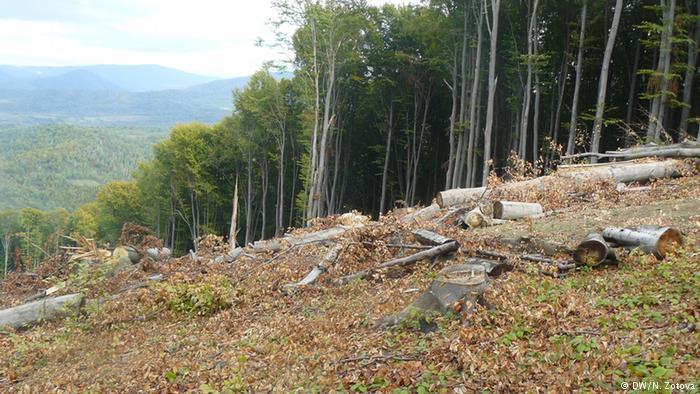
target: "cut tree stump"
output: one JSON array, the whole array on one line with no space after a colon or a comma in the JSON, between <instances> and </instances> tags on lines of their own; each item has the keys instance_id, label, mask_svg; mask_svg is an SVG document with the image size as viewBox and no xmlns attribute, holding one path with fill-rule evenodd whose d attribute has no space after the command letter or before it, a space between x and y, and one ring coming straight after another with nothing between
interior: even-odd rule
<instances>
[{"instance_id":1,"label":"cut tree stump","mask_svg":"<svg viewBox=\"0 0 700 394\"><path fill-rule=\"evenodd\" d=\"M628 246L639 247L643 252L652 254L659 258L664 258L668 252L675 246L682 245L683 241L682 234L677 230L669 227L647 226L640 226L633 229L613 227L609 227L604 230L602 235L606 241L613 242L622 246Z\"/></svg>"},{"instance_id":2,"label":"cut tree stump","mask_svg":"<svg viewBox=\"0 0 700 394\"><path fill-rule=\"evenodd\" d=\"M48 321L63 317L78 315L84 300L83 294L77 293L52 298L48 298L7 309L0 310L0 327L5 326L9 326L15 329L19 329L31 326L39 323L43 321Z\"/></svg>"},{"instance_id":3,"label":"cut tree stump","mask_svg":"<svg viewBox=\"0 0 700 394\"><path fill-rule=\"evenodd\" d=\"M489 284L486 269L482 264L459 264L444 268L438 273L436 278L429 287L417 300L397 314L379 319L375 325L384 328L404 323L417 323L420 329L425 332L433 331L438 327L432 321L431 316L450 312L460 314L473 312L478 302L482 302L482 297Z\"/></svg>"}]
</instances>

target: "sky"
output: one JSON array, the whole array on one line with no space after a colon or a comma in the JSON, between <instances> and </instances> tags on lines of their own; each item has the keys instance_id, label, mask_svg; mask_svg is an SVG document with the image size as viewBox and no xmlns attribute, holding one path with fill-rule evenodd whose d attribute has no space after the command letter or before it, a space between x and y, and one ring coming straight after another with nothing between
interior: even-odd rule
<instances>
[{"instance_id":1,"label":"sky","mask_svg":"<svg viewBox=\"0 0 700 394\"><path fill-rule=\"evenodd\" d=\"M276 15L270 0L199 0L195 1L173 0L0 0L0 64L52 66L70 66L96 64L157 64L199 74L220 77L250 76L267 60L279 60L286 56L277 49L256 46L257 38L272 39L267 22ZM370 4L378 5L387 2L398 4L417 2L409 0L368 0Z\"/></svg>"}]
</instances>

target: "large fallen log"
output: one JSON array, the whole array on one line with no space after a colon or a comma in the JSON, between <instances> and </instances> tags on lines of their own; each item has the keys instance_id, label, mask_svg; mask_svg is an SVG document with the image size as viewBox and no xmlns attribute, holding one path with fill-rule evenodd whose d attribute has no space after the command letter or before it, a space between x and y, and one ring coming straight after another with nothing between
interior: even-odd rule
<instances>
[{"instance_id":1,"label":"large fallen log","mask_svg":"<svg viewBox=\"0 0 700 394\"><path fill-rule=\"evenodd\" d=\"M327 271L329 266L334 265L344 247L342 244L336 244L330 249L319 263L315 265L311 271L302 279L296 283L284 285L283 287L288 289L312 284L319 278L322 273Z\"/></svg>"},{"instance_id":2,"label":"large fallen log","mask_svg":"<svg viewBox=\"0 0 700 394\"><path fill-rule=\"evenodd\" d=\"M53 320L62 317L72 316L78 314L83 303L84 297L81 293L76 293L53 298L49 298L21 305L8 309L0 310L0 327L7 326L17 329L28 327L41 322Z\"/></svg>"},{"instance_id":3,"label":"large fallen log","mask_svg":"<svg viewBox=\"0 0 700 394\"><path fill-rule=\"evenodd\" d=\"M433 218L440 214L441 207L436 203L434 203L428 206L417 210L402 217L401 220L404 223L409 223L413 221L424 220L428 220Z\"/></svg>"},{"instance_id":4,"label":"large fallen log","mask_svg":"<svg viewBox=\"0 0 700 394\"><path fill-rule=\"evenodd\" d=\"M493 214L495 219L512 220L540 215L544 214L543 207L538 203L514 202L512 201L495 201L493 204Z\"/></svg>"},{"instance_id":5,"label":"large fallen log","mask_svg":"<svg viewBox=\"0 0 700 394\"><path fill-rule=\"evenodd\" d=\"M451 240L452 241L441 244L430 249L424 250L411 255L387 261L380 264L376 267L370 269L357 272L337 279L336 284L344 284L354 280L365 278L374 272L383 269L391 267L409 265L421 260L434 257L452 252L459 249L459 245L457 241Z\"/></svg>"},{"instance_id":6,"label":"large fallen log","mask_svg":"<svg viewBox=\"0 0 700 394\"><path fill-rule=\"evenodd\" d=\"M609 163L561 168L555 174L517 182L506 183L497 187L497 190L517 190L531 187L546 189L551 182L557 179L600 180L610 179L618 183L628 183L680 176L686 170L691 168L681 160L671 159L670 160L651 162L635 162L637 161ZM493 190L485 187L454 189L439 192L436 198L437 204L442 208L450 207L458 205L467 205L484 198Z\"/></svg>"},{"instance_id":7,"label":"large fallen log","mask_svg":"<svg viewBox=\"0 0 700 394\"><path fill-rule=\"evenodd\" d=\"M600 158L625 159L627 160L651 157L676 157L680 158L695 157L700 157L700 144L694 142L686 141L687 142L669 145L650 145L634 147L616 151L607 151L604 153L597 153L589 152L564 156L561 157L562 160L567 160L575 158L595 157Z\"/></svg>"},{"instance_id":8,"label":"large fallen log","mask_svg":"<svg viewBox=\"0 0 700 394\"><path fill-rule=\"evenodd\" d=\"M653 254L659 258L664 258L669 251L674 247L683 243L683 239L681 234L678 230L668 227L646 226L640 226L634 229L609 227L604 230L602 235L606 241L613 242L622 246L630 246L639 247L643 252Z\"/></svg>"}]
</instances>

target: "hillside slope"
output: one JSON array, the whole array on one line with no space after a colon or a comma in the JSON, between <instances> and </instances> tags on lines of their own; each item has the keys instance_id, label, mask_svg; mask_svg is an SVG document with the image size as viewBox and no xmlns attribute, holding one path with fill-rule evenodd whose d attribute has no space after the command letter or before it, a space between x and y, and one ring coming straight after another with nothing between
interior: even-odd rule
<instances>
[{"instance_id":1,"label":"hillside slope","mask_svg":"<svg viewBox=\"0 0 700 394\"><path fill-rule=\"evenodd\" d=\"M87 316L48 324L23 332L0 335L0 351L8 356L0 359L0 390L128 391L283 392L377 391L382 392L610 392L642 380L700 385L700 334L697 329L700 310L700 175L683 178L653 182L650 190L619 192L609 183L570 181L559 189L518 196L542 203L546 209L570 209L542 219L513 222L491 228L471 230L430 221L403 223L400 219L405 212L397 211L363 227L351 230L331 244L311 243L271 255L243 256L233 264L220 263L221 252L227 249L213 238L204 243L196 261L187 256L160 262L148 262L95 285L89 294L92 298L137 282L157 271L168 279L163 283L125 293L88 312ZM530 236L574 246L587 232L609 225L630 226L641 224L674 225L685 233L685 245L663 261L635 252L618 251L619 264L592 269L584 267L562 277L541 275L544 266L513 259L514 270L493 278L485 295L489 305L477 307L474 313L436 317L436 331L423 333L415 320L389 330L374 326L377 320L406 308L430 284L439 268L460 263L480 249L513 255L517 250L500 245L504 237ZM341 286L332 283L335 278L414 251L389 245L416 243L409 231L416 228L429 229L459 241L461 249L453 255L384 272ZM337 260L316 285L289 290L282 285L298 281L337 243L344 245ZM48 283L17 277L0 284L6 300L29 295ZM324 218L308 229L293 231L296 235L337 225L339 218Z\"/></svg>"},{"instance_id":2,"label":"hillside slope","mask_svg":"<svg viewBox=\"0 0 700 394\"><path fill-rule=\"evenodd\" d=\"M129 178L140 162L150 157L152 144L166 134L163 130L144 128L88 128L75 126L56 125L29 127L0 127L0 171L3 175L0 179L0 209L31 207L43 209L64 208L72 209L95 198L98 187L109 181Z\"/></svg>"}]
</instances>

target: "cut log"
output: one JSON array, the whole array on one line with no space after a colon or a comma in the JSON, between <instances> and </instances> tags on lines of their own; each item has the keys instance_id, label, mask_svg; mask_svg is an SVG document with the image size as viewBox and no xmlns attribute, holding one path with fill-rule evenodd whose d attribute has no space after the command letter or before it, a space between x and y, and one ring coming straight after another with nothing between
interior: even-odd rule
<instances>
[{"instance_id":1,"label":"cut log","mask_svg":"<svg viewBox=\"0 0 700 394\"><path fill-rule=\"evenodd\" d=\"M287 289L313 284L318 279L322 273L327 271L330 266L334 265L344 247L342 244L336 244L329 250L320 262L313 267L313 268L303 279L296 283L284 285L283 287Z\"/></svg>"},{"instance_id":2,"label":"cut log","mask_svg":"<svg viewBox=\"0 0 700 394\"><path fill-rule=\"evenodd\" d=\"M523 181L508 183L498 186L498 190L517 190L532 187L544 189L555 179L567 178L583 180L609 179L619 183L625 183L647 181L651 179L659 179L679 176L692 167L681 160L672 159L663 161L649 162L639 162L635 161L610 163L592 165L560 167L556 174L545 176ZM483 187L476 188L453 189L440 192L436 197L437 204L442 208L452 207L458 205L467 205L488 195L490 190Z\"/></svg>"},{"instance_id":3,"label":"cut log","mask_svg":"<svg viewBox=\"0 0 700 394\"><path fill-rule=\"evenodd\" d=\"M445 237L439 234L427 230L419 229L412 232L413 236L421 243L425 245L434 245L432 246L441 245L455 240Z\"/></svg>"},{"instance_id":4,"label":"cut log","mask_svg":"<svg viewBox=\"0 0 700 394\"><path fill-rule=\"evenodd\" d=\"M561 159L564 160L575 158L594 157L602 158L627 159L635 159L653 157L700 157L700 144L690 141L686 141L681 143L668 145L650 145L633 147L616 151L607 151L604 153L593 153L589 152L572 155L562 156Z\"/></svg>"},{"instance_id":5,"label":"cut log","mask_svg":"<svg viewBox=\"0 0 700 394\"><path fill-rule=\"evenodd\" d=\"M614 242L619 245L624 246L633 246L638 247L646 253L654 254L657 258L664 258L668 252L675 246L682 245L683 241L682 235L678 230L668 227L646 226L641 226L634 229L611 227L606 228L603 232L603 236L606 241Z\"/></svg>"},{"instance_id":6,"label":"cut log","mask_svg":"<svg viewBox=\"0 0 700 394\"><path fill-rule=\"evenodd\" d=\"M544 212L542 206L538 203L515 202L509 201L495 201L493 204L493 214L495 219L511 220L542 215Z\"/></svg>"},{"instance_id":7,"label":"cut log","mask_svg":"<svg viewBox=\"0 0 700 394\"><path fill-rule=\"evenodd\" d=\"M573 254L574 259L577 263L592 266L596 266L607 260L615 261L616 259L615 253L605 240L602 235L596 233L592 233L587 235L581 243L577 247Z\"/></svg>"},{"instance_id":8,"label":"cut log","mask_svg":"<svg viewBox=\"0 0 700 394\"><path fill-rule=\"evenodd\" d=\"M428 220L434 218L440 214L441 206L436 203L434 203L428 206L417 210L402 217L401 220L404 223L409 223L413 221L424 220Z\"/></svg>"},{"instance_id":9,"label":"cut log","mask_svg":"<svg viewBox=\"0 0 700 394\"><path fill-rule=\"evenodd\" d=\"M486 215L482 212L481 207L476 207L462 216L461 220L467 227L472 228L487 227L490 223L490 217Z\"/></svg>"},{"instance_id":10,"label":"cut log","mask_svg":"<svg viewBox=\"0 0 700 394\"><path fill-rule=\"evenodd\" d=\"M443 224L456 225L461 218L464 214L470 211L470 209L466 207L461 207L459 208L453 208L446 214L439 219L436 223L439 224Z\"/></svg>"},{"instance_id":11,"label":"cut log","mask_svg":"<svg viewBox=\"0 0 700 394\"><path fill-rule=\"evenodd\" d=\"M7 326L17 329L28 327L39 323L43 321L48 321L63 317L72 316L78 314L83 303L84 296L79 293L52 298L48 298L7 309L0 310L0 327Z\"/></svg>"},{"instance_id":12,"label":"cut log","mask_svg":"<svg viewBox=\"0 0 700 394\"><path fill-rule=\"evenodd\" d=\"M337 279L335 283L344 284L357 279L362 279L368 276L377 270L396 266L403 266L411 264L421 260L434 257L452 252L459 249L459 245L455 240L447 243L436 246L430 249L424 250L411 255L387 261L382 263L374 268L357 272Z\"/></svg>"}]
</instances>

